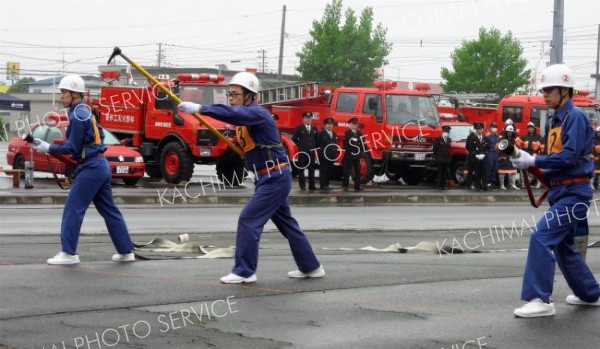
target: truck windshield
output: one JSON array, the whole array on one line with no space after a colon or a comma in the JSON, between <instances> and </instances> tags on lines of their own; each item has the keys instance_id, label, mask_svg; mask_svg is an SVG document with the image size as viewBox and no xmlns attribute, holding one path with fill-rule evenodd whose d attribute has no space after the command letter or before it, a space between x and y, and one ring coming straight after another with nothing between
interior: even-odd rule
<instances>
[{"instance_id":1,"label":"truck windshield","mask_svg":"<svg viewBox=\"0 0 600 349\"><path fill-rule=\"evenodd\" d=\"M390 124L397 124L404 125L412 123L415 124L419 123L423 125L428 125L436 128L440 123L437 109L432 97L426 96L401 95L393 94L386 94L386 106L387 122Z\"/></svg>"},{"instance_id":2,"label":"truck windshield","mask_svg":"<svg viewBox=\"0 0 600 349\"><path fill-rule=\"evenodd\" d=\"M228 104L228 100L226 95L227 91L227 86L203 85L180 85L180 99L184 101L189 101L197 103L204 105L215 104Z\"/></svg>"}]
</instances>

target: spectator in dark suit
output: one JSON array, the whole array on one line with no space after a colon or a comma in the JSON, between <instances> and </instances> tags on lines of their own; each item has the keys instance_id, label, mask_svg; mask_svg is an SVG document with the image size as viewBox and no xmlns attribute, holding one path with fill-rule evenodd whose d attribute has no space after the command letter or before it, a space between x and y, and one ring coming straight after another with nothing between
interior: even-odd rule
<instances>
[{"instance_id":1,"label":"spectator in dark suit","mask_svg":"<svg viewBox=\"0 0 600 349\"><path fill-rule=\"evenodd\" d=\"M308 172L309 191L313 191L316 190L315 183L315 157L317 133L317 127L312 124L312 118L313 116L311 112L305 112L303 115L303 124L299 125L295 130L292 139L298 145L298 155L294 165L298 168L299 187L302 191L306 190L305 168Z\"/></svg>"},{"instance_id":2,"label":"spectator in dark suit","mask_svg":"<svg viewBox=\"0 0 600 349\"><path fill-rule=\"evenodd\" d=\"M345 134L344 145L344 149L343 172L344 172L342 186L344 191L348 190L350 176L352 175L355 191L361 191L360 184L360 160L364 155L367 150L365 146L362 133L358 129L358 118L353 118L349 120L350 129Z\"/></svg>"},{"instance_id":3,"label":"spectator in dark suit","mask_svg":"<svg viewBox=\"0 0 600 349\"><path fill-rule=\"evenodd\" d=\"M450 126L442 126L442 135L434 141L433 148L433 156L435 160L438 172L437 179L437 186L443 190L447 189L446 185L446 181L448 177L448 173L449 167L451 160L450 155L451 139L449 138Z\"/></svg>"},{"instance_id":4,"label":"spectator in dark suit","mask_svg":"<svg viewBox=\"0 0 600 349\"><path fill-rule=\"evenodd\" d=\"M327 191L331 190L329 185L330 181L330 177L334 167L334 163L338 155L337 137L333 129L335 122L333 118L328 118L324 120L323 129L317 134L317 145L319 149L318 153L319 157L319 167L320 187L321 191Z\"/></svg>"},{"instance_id":5,"label":"spectator in dark suit","mask_svg":"<svg viewBox=\"0 0 600 349\"><path fill-rule=\"evenodd\" d=\"M487 161L486 157L488 152L489 146L487 137L483 133L483 124L479 123L475 123L475 133L467 138L466 148L469 153L469 158L473 165L473 170L474 186L477 191L488 191L487 181L487 173L486 169L487 165Z\"/></svg>"}]
</instances>

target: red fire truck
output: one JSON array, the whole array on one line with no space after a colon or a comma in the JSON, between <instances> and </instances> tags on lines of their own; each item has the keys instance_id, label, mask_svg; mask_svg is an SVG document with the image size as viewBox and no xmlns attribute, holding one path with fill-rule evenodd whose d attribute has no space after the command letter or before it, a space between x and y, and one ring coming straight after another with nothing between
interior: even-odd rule
<instances>
[{"instance_id":1,"label":"red fire truck","mask_svg":"<svg viewBox=\"0 0 600 349\"><path fill-rule=\"evenodd\" d=\"M243 181L244 171L244 161L222 141L192 116L178 111L174 102L162 91L150 83L144 87L118 85L119 72L111 71L110 67L102 67L102 79L109 85L101 87L100 97L92 101L92 107L97 110L102 126L111 131L120 139L127 139L130 146L138 148L144 159L147 174L154 178L164 178L166 182L176 184L182 181L189 181L193 173L194 164L216 164L217 177L226 184L237 185ZM158 80L183 100L204 104L222 103L227 104L225 77L221 75L195 74L179 74L173 81L167 76L159 76ZM225 136L235 142L235 127L205 116L206 120ZM289 152L293 154L293 141L284 138L283 143L289 147Z\"/></svg>"},{"instance_id":2,"label":"red fire truck","mask_svg":"<svg viewBox=\"0 0 600 349\"><path fill-rule=\"evenodd\" d=\"M483 123L487 130L490 123L494 121L498 123L499 128L502 129L506 120L510 119L514 122L518 135L526 131L528 122L533 122L543 135L548 114L548 108L542 96L540 95L510 95L503 98L498 105L475 103L471 105L462 104L466 99L475 100L472 95L446 95L455 106L443 105L438 104L438 108L439 112L452 118L458 115L458 119L472 123L478 122ZM600 103L589 98L589 92L585 91L575 91L573 99L574 104L584 110L588 116L594 128L600 124ZM476 94L479 95L490 95L488 94Z\"/></svg>"},{"instance_id":3,"label":"red fire truck","mask_svg":"<svg viewBox=\"0 0 600 349\"><path fill-rule=\"evenodd\" d=\"M432 161L432 148L433 140L441 135L440 121L434 100L430 94L417 90L398 90L396 83L391 81L376 81L372 87L339 87L335 88L320 86L316 83L305 83L261 91L261 102L279 117L278 126L283 133L292 133L295 127L301 124L303 112L310 111L313 115L314 122L320 129L324 120L331 116L336 122L334 129L337 135L340 152L337 165L341 160L342 145L345 133L349 127L348 122L351 118L357 118L366 145L369 150L361 160L361 182L367 183L376 175L386 174L390 179L403 179L407 184L416 185L421 181L426 168ZM338 166L337 176L341 172Z\"/></svg>"}]
</instances>

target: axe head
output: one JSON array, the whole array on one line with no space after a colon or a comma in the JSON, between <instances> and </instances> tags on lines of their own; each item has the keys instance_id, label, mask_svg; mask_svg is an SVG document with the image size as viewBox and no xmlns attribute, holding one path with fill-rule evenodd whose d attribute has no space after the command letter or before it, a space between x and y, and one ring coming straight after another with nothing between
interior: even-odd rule
<instances>
[{"instance_id":1,"label":"axe head","mask_svg":"<svg viewBox=\"0 0 600 349\"><path fill-rule=\"evenodd\" d=\"M121 55L121 49L119 47L115 47L109 59L108 60L107 64L111 64L110 63L117 55Z\"/></svg>"}]
</instances>

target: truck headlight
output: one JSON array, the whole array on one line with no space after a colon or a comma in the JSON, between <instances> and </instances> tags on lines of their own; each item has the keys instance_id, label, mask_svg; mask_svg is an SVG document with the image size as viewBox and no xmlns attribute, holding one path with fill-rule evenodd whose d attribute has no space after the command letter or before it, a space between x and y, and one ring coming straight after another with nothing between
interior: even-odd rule
<instances>
[{"instance_id":1,"label":"truck headlight","mask_svg":"<svg viewBox=\"0 0 600 349\"><path fill-rule=\"evenodd\" d=\"M142 156L136 156L134 160L135 163L143 163L144 161Z\"/></svg>"},{"instance_id":2,"label":"truck headlight","mask_svg":"<svg viewBox=\"0 0 600 349\"><path fill-rule=\"evenodd\" d=\"M200 156L210 156L211 154L211 148L202 147L201 149L200 147Z\"/></svg>"}]
</instances>

